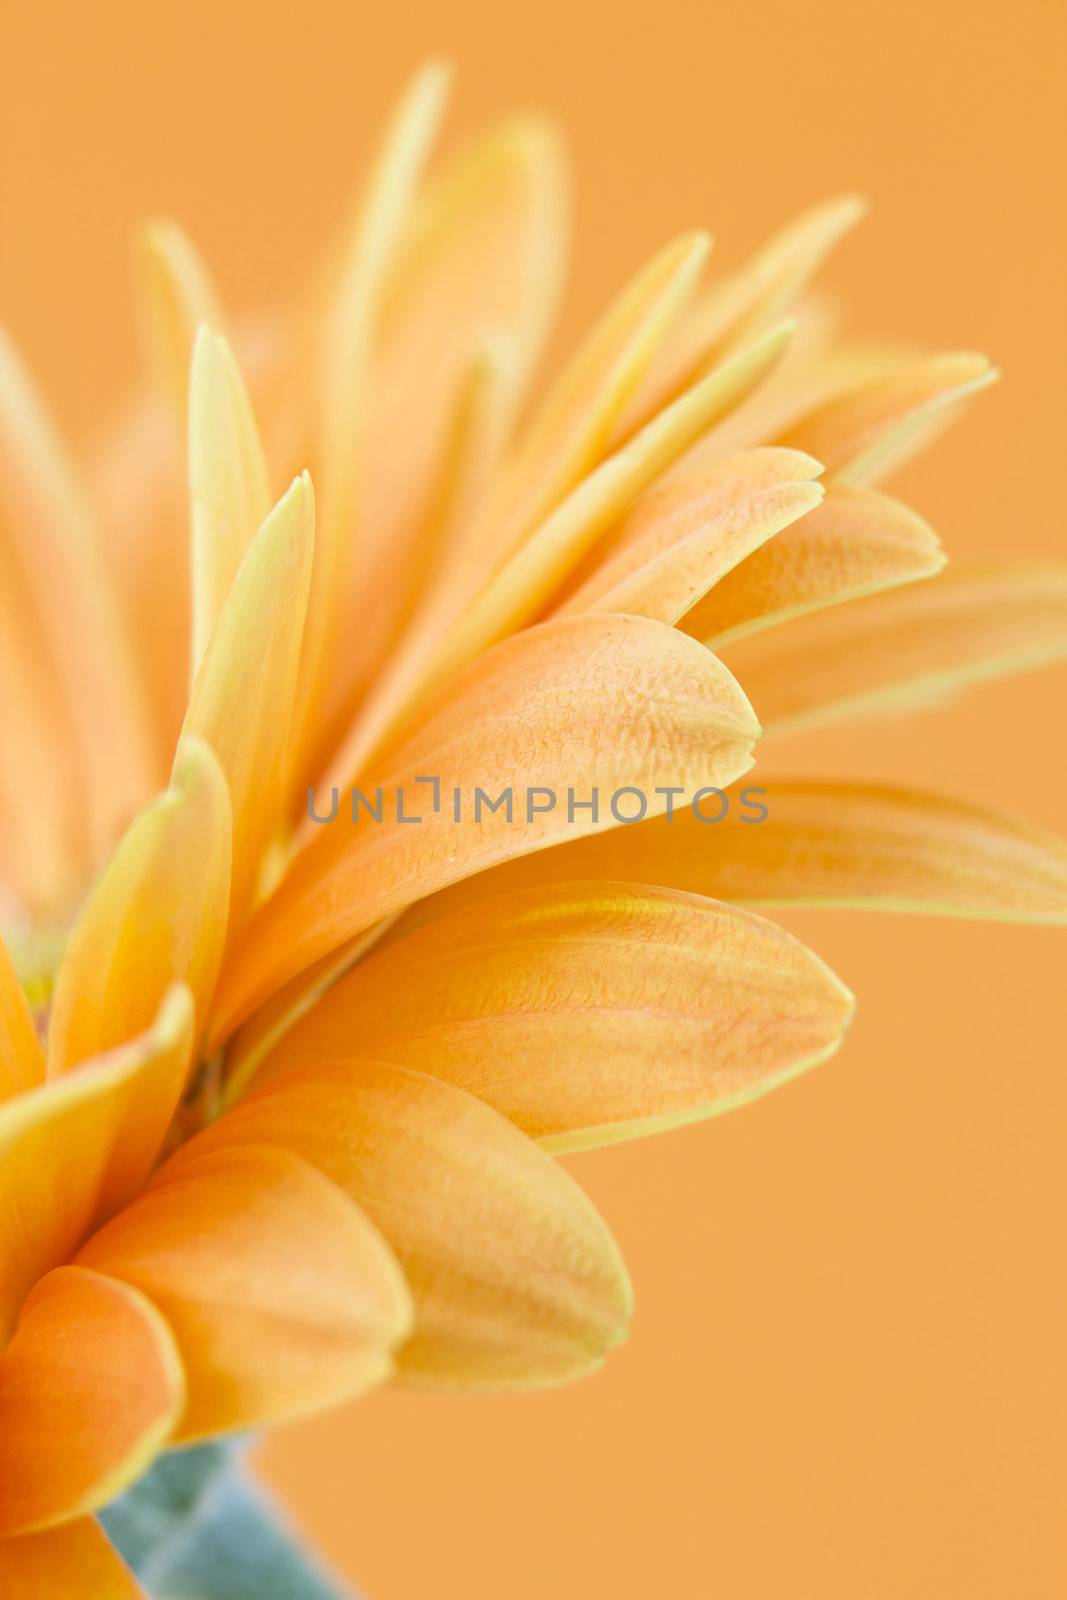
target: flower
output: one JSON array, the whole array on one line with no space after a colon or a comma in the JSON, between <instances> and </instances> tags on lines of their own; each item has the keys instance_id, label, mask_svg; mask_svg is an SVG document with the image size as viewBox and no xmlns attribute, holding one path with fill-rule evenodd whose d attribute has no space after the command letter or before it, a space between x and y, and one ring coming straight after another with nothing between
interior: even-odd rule
<instances>
[{"instance_id":1,"label":"flower","mask_svg":"<svg viewBox=\"0 0 1067 1600\"><path fill-rule=\"evenodd\" d=\"M0 1569L7 1593L65 1592L73 1574L102 1596L137 1592L92 1517L168 1444L264 1424L397 1380L420 1385L515 1387L560 1382L590 1371L627 1332L631 1289L607 1227L554 1156L709 1115L763 1092L835 1051L851 1017L852 997L817 957L752 907L805 902L1062 923L1067 915L1067 848L1034 828L942 798L885 786L778 781L762 826L730 806L760 738L854 713L920 706L971 680L1061 656L1067 646L1067 574L1048 565L946 572L938 539L917 515L870 485L993 377L984 358L836 344L806 289L821 260L862 209L850 198L812 209L735 275L700 287L709 241L697 233L669 244L627 285L560 376L530 396L561 279L565 179L555 135L534 119L508 121L423 184L446 75L431 65L404 97L359 203L306 299L232 338L204 265L173 223L150 224L140 241L144 314L159 395L126 418L85 495L14 352L0 351L4 516L0 640L6 682L20 685L0 742L0 841L7 943L0 961ZM364 817L317 826L305 808L315 793L359 791ZM191 560L174 480L187 418ZM719 826L700 807L710 793L726 799Z\"/></svg>"}]
</instances>

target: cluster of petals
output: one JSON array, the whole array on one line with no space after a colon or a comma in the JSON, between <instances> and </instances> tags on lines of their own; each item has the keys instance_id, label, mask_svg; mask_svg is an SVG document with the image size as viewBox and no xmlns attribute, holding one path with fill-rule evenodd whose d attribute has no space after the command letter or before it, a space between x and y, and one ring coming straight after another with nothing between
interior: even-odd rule
<instances>
[{"instance_id":1,"label":"cluster of petals","mask_svg":"<svg viewBox=\"0 0 1067 1600\"><path fill-rule=\"evenodd\" d=\"M629 1328L631 1287L608 1227L556 1157L709 1116L767 1091L834 1052L849 1024L852 996L819 958L764 914L773 905L861 907L1051 923L1067 919L1067 848L1038 828L938 796L896 786L775 778L763 826L651 812L638 824L553 810L516 824L495 813L315 828L305 813L309 785L415 793L427 773L447 787L729 790L752 768L758 743L836 718L925 708L971 680L1048 661L1067 650L1067 572L1044 564L951 568L926 522L875 485L994 376L984 358L843 341L810 280L863 208L850 197L812 208L732 274L708 276L705 234L673 240L630 280L556 377L537 376L563 279L568 186L555 132L530 116L506 121L426 176L448 75L432 64L405 93L358 199L308 291L257 324L232 323L192 243L169 221L142 230L137 264L152 383L92 461L74 466L14 350L0 344L0 663L9 692L0 747L0 1592L15 1597L88 1591L104 1600L140 1593L93 1517L166 1447L311 1411L383 1384L510 1389L565 1382L595 1369Z\"/></svg>"}]
</instances>

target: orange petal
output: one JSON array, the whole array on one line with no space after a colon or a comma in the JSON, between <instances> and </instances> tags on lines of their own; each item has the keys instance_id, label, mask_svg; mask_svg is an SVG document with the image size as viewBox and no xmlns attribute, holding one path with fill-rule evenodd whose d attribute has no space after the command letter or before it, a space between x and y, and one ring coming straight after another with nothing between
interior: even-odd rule
<instances>
[{"instance_id":1,"label":"orange petal","mask_svg":"<svg viewBox=\"0 0 1067 1600\"><path fill-rule=\"evenodd\" d=\"M1031 824L950 798L891 786L773 779L764 787L731 795L731 809L720 824L704 824L688 810L625 830L586 838L507 864L453 887L412 909L397 927L397 933L472 904L528 886L564 883L578 877L637 879L750 906L807 905L1059 924L1067 920L1067 842Z\"/></svg>"},{"instance_id":2,"label":"orange petal","mask_svg":"<svg viewBox=\"0 0 1067 1600\"><path fill-rule=\"evenodd\" d=\"M414 1068L469 1090L554 1151L579 1149L696 1120L753 1098L829 1055L839 1044L852 1011L852 999L821 961L783 930L750 913L677 891L620 883L567 883L490 897L393 939L344 976L283 1039L263 1069L271 1077L303 1063L362 1057Z\"/></svg>"},{"instance_id":3,"label":"orange petal","mask_svg":"<svg viewBox=\"0 0 1067 1600\"><path fill-rule=\"evenodd\" d=\"M134 272L142 332L151 371L160 392L168 401L182 438L185 434L192 353L198 328L204 324L220 331L226 327L224 315L214 284L198 252L178 223L168 218L155 218L143 224L135 237Z\"/></svg>"},{"instance_id":4,"label":"orange petal","mask_svg":"<svg viewBox=\"0 0 1067 1600\"><path fill-rule=\"evenodd\" d=\"M59 1078L0 1103L0 1345L30 1284L69 1256L92 1225L142 1185L157 1155L184 1082L192 1045L192 1010L188 991L176 990L168 996L153 1027L138 1039Z\"/></svg>"},{"instance_id":5,"label":"orange petal","mask_svg":"<svg viewBox=\"0 0 1067 1600\"><path fill-rule=\"evenodd\" d=\"M554 615L613 610L674 624L744 558L798 518L812 512L824 496L822 486L811 481L822 471L818 463L796 451L748 451L700 474L666 484L646 495L622 522L609 550L597 565L594 557L589 575L570 592Z\"/></svg>"},{"instance_id":6,"label":"orange petal","mask_svg":"<svg viewBox=\"0 0 1067 1600\"><path fill-rule=\"evenodd\" d=\"M970 683L1048 663L1067 654L1067 568L955 563L947 572L923 582L808 615L730 646L725 653L731 668L750 694L768 733L782 733L858 715L908 710L936 703Z\"/></svg>"},{"instance_id":7,"label":"orange petal","mask_svg":"<svg viewBox=\"0 0 1067 1600\"><path fill-rule=\"evenodd\" d=\"M5 944L0 939L0 1101L43 1082L45 1075L45 1059L29 1005Z\"/></svg>"},{"instance_id":8,"label":"orange petal","mask_svg":"<svg viewBox=\"0 0 1067 1600\"><path fill-rule=\"evenodd\" d=\"M717 650L741 637L808 612L934 575L946 565L937 536L920 517L898 502L877 491L834 484L823 505L737 566L686 616L683 630Z\"/></svg>"},{"instance_id":9,"label":"orange petal","mask_svg":"<svg viewBox=\"0 0 1067 1600\"><path fill-rule=\"evenodd\" d=\"M315 506L311 481L306 473L292 484L256 535L238 571L193 687L183 733L203 741L218 756L230 795L233 829L229 935L231 940L255 894L262 855L280 819L281 793L310 586L315 539Z\"/></svg>"},{"instance_id":10,"label":"orange petal","mask_svg":"<svg viewBox=\"0 0 1067 1600\"><path fill-rule=\"evenodd\" d=\"M548 623L507 640L471 666L390 758L382 777L384 821L353 828L345 811L334 825L320 827L273 898L255 915L225 978L212 1038L217 1041L297 973L405 904L499 860L614 823L610 813L568 812L568 788L584 800L596 789L603 808L622 785L642 789L652 813L668 802L657 786L726 784L748 769L758 728L742 692L713 656L672 629L645 619L602 615ZM510 786L514 790L515 821L502 810L473 817L474 789L484 788L494 797ZM531 785L553 791L558 803L543 811L529 811L526 791ZM406 816L425 816L417 827L397 821L396 789L403 789ZM432 811L424 774L440 779L441 810ZM453 789L461 790L461 819L454 821ZM373 797L377 779L363 787Z\"/></svg>"},{"instance_id":11,"label":"orange petal","mask_svg":"<svg viewBox=\"0 0 1067 1600\"><path fill-rule=\"evenodd\" d=\"M59 1267L41 1280L26 1302L17 1330L0 1357L0 1539L82 1515L105 1504L142 1473L169 1436L185 1404L182 1368L174 1340L162 1316L137 1290L76 1265Z\"/></svg>"},{"instance_id":12,"label":"orange petal","mask_svg":"<svg viewBox=\"0 0 1067 1600\"><path fill-rule=\"evenodd\" d=\"M795 424L776 442L812 453L823 463L829 476L854 483L885 475L925 442L931 427L949 419L967 398L996 380L997 374L983 355L959 353L924 359L828 400Z\"/></svg>"},{"instance_id":13,"label":"orange petal","mask_svg":"<svg viewBox=\"0 0 1067 1600\"><path fill-rule=\"evenodd\" d=\"M189 400L189 469L193 586L193 628L192 669L195 676L248 547L270 508L271 500L267 465L248 393L226 338L202 325L197 335L192 358Z\"/></svg>"},{"instance_id":14,"label":"orange petal","mask_svg":"<svg viewBox=\"0 0 1067 1600\"><path fill-rule=\"evenodd\" d=\"M146 713L119 611L72 466L30 378L7 339L0 336L0 579L20 620L24 640L48 665L49 685L65 721L64 736L75 744L79 790L77 804L88 860L113 843L115 831L149 790L151 769ZM59 765L48 781L63 783L64 768ZM32 786L33 772L20 774L24 783ZM40 790L34 791L34 804L40 804Z\"/></svg>"},{"instance_id":15,"label":"orange petal","mask_svg":"<svg viewBox=\"0 0 1067 1600\"><path fill-rule=\"evenodd\" d=\"M159 1307L172 1328L186 1373L189 1403L174 1437L183 1441L219 1431L254 1426L351 1398L389 1376L392 1346L406 1334L411 1310L403 1279L388 1248L356 1204L317 1171L284 1148L248 1148L194 1157L201 1147L198 1140L161 1171L151 1188L88 1242L78 1260L139 1289Z\"/></svg>"},{"instance_id":16,"label":"orange petal","mask_svg":"<svg viewBox=\"0 0 1067 1600\"><path fill-rule=\"evenodd\" d=\"M7 1600L61 1600L65 1597L85 1596L95 1600L147 1600L146 1596L97 1523L86 1516L42 1532L0 1541L0 1590Z\"/></svg>"},{"instance_id":17,"label":"orange petal","mask_svg":"<svg viewBox=\"0 0 1067 1600\"><path fill-rule=\"evenodd\" d=\"M286 1077L211 1125L174 1159L179 1171L198 1152L248 1144L282 1145L316 1166L362 1206L392 1244L412 1289L416 1312L414 1332L396 1357L401 1378L450 1386L517 1387L564 1381L590 1371L625 1333L630 1311L629 1287L621 1261L605 1226L583 1193L555 1162L497 1113L460 1089L416 1073L361 1060L327 1064Z\"/></svg>"},{"instance_id":18,"label":"orange petal","mask_svg":"<svg viewBox=\"0 0 1067 1600\"><path fill-rule=\"evenodd\" d=\"M50 1030L50 1072L58 1073L145 1030L172 982L184 982L191 988L199 1017L211 994L225 939L229 885L231 820L225 778L211 749L193 738L181 745L171 788L151 802L130 827L94 889L73 932L57 978Z\"/></svg>"}]
</instances>

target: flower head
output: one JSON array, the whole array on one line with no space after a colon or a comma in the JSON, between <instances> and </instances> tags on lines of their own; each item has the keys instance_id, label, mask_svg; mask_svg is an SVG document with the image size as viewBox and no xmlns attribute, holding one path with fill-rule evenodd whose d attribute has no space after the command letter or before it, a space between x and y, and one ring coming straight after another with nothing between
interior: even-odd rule
<instances>
[{"instance_id":1,"label":"flower head","mask_svg":"<svg viewBox=\"0 0 1067 1600\"><path fill-rule=\"evenodd\" d=\"M532 118L506 122L424 182L446 76L431 66L404 96L362 195L309 293L256 327L232 327L196 251L173 223L149 224L138 254L156 394L126 417L84 493L16 356L0 348L3 524L0 638L6 682L19 684L0 742L0 844L7 943L0 954L0 1566L12 1585L98 1568L100 1594L131 1592L90 1517L168 1444L258 1425L396 1382L505 1388L560 1382L591 1371L628 1330L630 1284L607 1227L555 1156L710 1115L760 1094L835 1051L849 1022L852 997L820 959L754 908L807 902L1053 922L1067 916L1067 848L1031 827L938 797L893 787L787 780L743 790L760 739L857 713L919 708L973 679L1049 659L1067 649L1067 576L1060 568L952 569L923 519L872 485L993 377L985 359L837 343L806 295L813 273L862 209L852 197L813 208L731 277L706 279L707 237L674 240L631 280L555 379L534 383L562 278L566 184L556 135Z\"/></svg>"}]
</instances>

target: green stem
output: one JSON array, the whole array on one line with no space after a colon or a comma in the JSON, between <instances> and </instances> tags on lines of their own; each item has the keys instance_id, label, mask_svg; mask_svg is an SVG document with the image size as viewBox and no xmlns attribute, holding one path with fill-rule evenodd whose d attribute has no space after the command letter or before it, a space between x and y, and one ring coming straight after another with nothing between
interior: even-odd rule
<instances>
[{"instance_id":1,"label":"green stem","mask_svg":"<svg viewBox=\"0 0 1067 1600\"><path fill-rule=\"evenodd\" d=\"M161 1456L150 1472L100 1515L107 1533L154 1600L351 1600L351 1595L310 1558L272 1500L244 1470L244 1444L214 1442Z\"/></svg>"}]
</instances>

